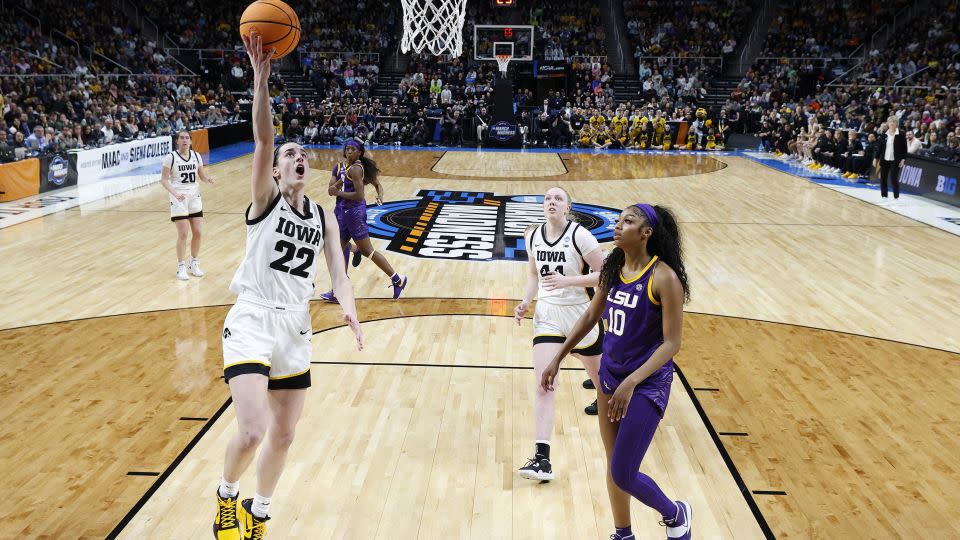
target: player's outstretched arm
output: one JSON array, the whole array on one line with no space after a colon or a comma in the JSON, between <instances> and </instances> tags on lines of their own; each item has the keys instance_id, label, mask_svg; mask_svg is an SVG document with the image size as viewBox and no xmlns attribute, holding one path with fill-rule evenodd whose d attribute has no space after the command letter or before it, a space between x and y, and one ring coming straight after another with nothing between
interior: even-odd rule
<instances>
[{"instance_id":1,"label":"player's outstretched arm","mask_svg":"<svg viewBox=\"0 0 960 540\"><path fill-rule=\"evenodd\" d=\"M524 294L520 304L515 307L515 318L518 326L529 309L529 305L537 294L539 275L530 249L532 236L531 233L535 229L535 225L530 225L525 232L528 257L528 268L526 285Z\"/></svg>"},{"instance_id":2,"label":"player's outstretched arm","mask_svg":"<svg viewBox=\"0 0 960 540\"><path fill-rule=\"evenodd\" d=\"M208 173L206 168L202 161L202 157L199 167L198 174L201 180L212 185L216 180Z\"/></svg>"},{"instance_id":3,"label":"player's outstretched arm","mask_svg":"<svg viewBox=\"0 0 960 540\"><path fill-rule=\"evenodd\" d=\"M369 183L374 186L376 193L376 204L378 205L383 204L384 192L382 185L378 178L373 178Z\"/></svg>"},{"instance_id":4,"label":"player's outstretched arm","mask_svg":"<svg viewBox=\"0 0 960 540\"><path fill-rule=\"evenodd\" d=\"M264 51L261 34L254 31L247 35L242 36L245 47L253 69L253 96L252 109L253 131L255 146L252 164L252 206L251 211L253 215L260 215L274 197L279 189L273 178L273 143L274 131L269 100L269 88L268 84L271 68L270 64L274 50L271 46Z\"/></svg>"},{"instance_id":5,"label":"player's outstretched arm","mask_svg":"<svg viewBox=\"0 0 960 540\"><path fill-rule=\"evenodd\" d=\"M355 302L350 281L347 276L345 269L343 256L338 239L340 234L337 222L328 218L325 222L324 240L324 255L335 295L344 313L344 321L348 324L355 335L358 350L363 350L363 341L362 332L358 319Z\"/></svg>"},{"instance_id":6,"label":"player's outstretched arm","mask_svg":"<svg viewBox=\"0 0 960 540\"><path fill-rule=\"evenodd\" d=\"M553 391L555 387L555 380L559 370L561 361L571 352L576 345L582 341L591 330L595 327L602 316L606 301L607 290L601 289L593 297L587 309L574 325L557 354L544 371L541 380L541 387L546 391Z\"/></svg>"},{"instance_id":7,"label":"player's outstretched arm","mask_svg":"<svg viewBox=\"0 0 960 540\"><path fill-rule=\"evenodd\" d=\"M180 201L182 202L185 198L185 196L177 192L173 187L171 183L171 167L164 163L161 169L161 175L160 182L163 188Z\"/></svg>"}]
</instances>

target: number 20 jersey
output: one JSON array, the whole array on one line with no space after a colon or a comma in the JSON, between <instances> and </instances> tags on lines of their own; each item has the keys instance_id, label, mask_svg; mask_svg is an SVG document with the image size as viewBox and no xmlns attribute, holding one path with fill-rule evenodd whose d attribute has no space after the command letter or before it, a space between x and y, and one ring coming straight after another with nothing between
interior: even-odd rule
<instances>
[{"instance_id":1,"label":"number 20 jersey","mask_svg":"<svg viewBox=\"0 0 960 540\"><path fill-rule=\"evenodd\" d=\"M190 150L188 159L184 160L182 156L175 150L167 155L164 159L162 166L170 169L170 181L172 186L176 191L189 197L197 196L199 193L198 183L199 179L199 170L203 165L203 161L201 157L197 152Z\"/></svg>"},{"instance_id":2,"label":"number 20 jersey","mask_svg":"<svg viewBox=\"0 0 960 540\"><path fill-rule=\"evenodd\" d=\"M300 214L278 193L261 216L250 219L251 204L245 212L247 228L246 250L244 257L230 285L230 290L236 294L254 296L270 303L298 305L306 303L313 296L317 265L324 243L325 216L322 209L305 196L303 201L304 214Z\"/></svg>"}]
</instances>

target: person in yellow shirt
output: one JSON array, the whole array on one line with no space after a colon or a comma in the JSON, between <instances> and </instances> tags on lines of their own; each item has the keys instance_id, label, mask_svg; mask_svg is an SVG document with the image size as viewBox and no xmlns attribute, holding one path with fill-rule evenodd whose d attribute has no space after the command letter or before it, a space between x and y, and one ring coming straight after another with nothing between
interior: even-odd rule
<instances>
[{"instance_id":1,"label":"person in yellow shirt","mask_svg":"<svg viewBox=\"0 0 960 540\"><path fill-rule=\"evenodd\" d=\"M663 117L659 117L655 122L653 138L651 148L666 150L670 150L672 145L671 134L669 129L666 124L666 119Z\"/></svg>"},{"instance_id":2,"label":"person in yellow shirt","mask_svg":"<svg viewBox=\"0 0 960 540\"><path fill-rule=\"evenodd\" d=\"M627 127L628 123L628 119L625 111L620 107L611 120L611 130L612 138L616 140L618 146L624 148L628 146L628 131Z\"/></svg>"},{"instance_id":3,"label":"person in yellow shirt","mask_svg":"<svg viewBox=\"0 0 960 540\"><path fill-rule=\"evenodd\" d=\"M597 148L605 149L610 147L613 142L609 128L605 123L601 123L595 128L594 135L594 146Z\"/></svg>"},{"instance_id":4,"label":"person in yellow shirt","mask_svg":"<svg viewBox=\"0 0 960 540\"><path fill-rule=\"evenodd\" d=\"M631 139L634 148L641 149L648 149L650 144L649 137L649 122L646 116L639 116L634 119L633 127L631 129Z\"/></svg>"},{"instance_id":5,"label":"person in yellow shirt","mask_svg":"<svg viewBox=\"0 0 960 540\"><path fill-rule=\"evenodd\" d=\"M589 120L589 122L592 128L597 129L602 125L606 125L606 118L601 114L599 110L595 108L592 115Z\"/></svg>"},{"instance_id":6,"label":"person in yellow shirt","mask_svg":"<svg viewBox=\"0 0 960 540\"><path fill-rule=\"evenodd\" d=\"M578 134L578 140L581 147L588 147L592 145L594 138L594 130L590 123L585 123Z\"/></svg>"},{"instance_id":7,"label":"person in yellow shirt","mask_svg":"<svg viewBox=\"0 0 960 540\"><path fill-rule=\"evenodd\" d=\"M708 150L719 150L720 148L717 143L718 139L717 133L713 125L712 120L708 119L705 122L705 126L707 130L705 149Z\"/></svg>"},{"instance_id":8,"label":"person in yellow shirt","mask_svg":"<svg viewBox=\"0 0 960 540\"><path fill-rule=\"evenodd\" d=\"M632 148L639 148L639 138L641 131L641 116L635 116L631 122L630 127L628 132L628 136L629 146Z\"/></svg>"}]
</instances>

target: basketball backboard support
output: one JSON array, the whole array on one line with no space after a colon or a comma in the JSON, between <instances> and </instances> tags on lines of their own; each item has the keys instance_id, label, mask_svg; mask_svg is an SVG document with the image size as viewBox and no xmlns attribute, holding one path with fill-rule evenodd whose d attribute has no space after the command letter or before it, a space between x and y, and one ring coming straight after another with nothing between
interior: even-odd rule
<instances>
[{"instance_id":1,"label":"basketball backboard support","mask_svg":"<svg viewBox=\"0 0 960 540\"><path fill-rule=\"evenodd\" d=\"M505 54L505 44L509 43L513 44L511 61L533 61L534 33L534 27L530 25L474 25L474 60L496 61L496 53Z\"/></svg>"}]
</instances>

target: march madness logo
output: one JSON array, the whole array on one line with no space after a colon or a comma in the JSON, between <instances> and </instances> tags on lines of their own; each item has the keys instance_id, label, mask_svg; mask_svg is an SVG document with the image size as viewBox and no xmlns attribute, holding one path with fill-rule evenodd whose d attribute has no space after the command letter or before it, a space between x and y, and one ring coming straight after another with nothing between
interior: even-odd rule
<instances>
[{"instance_id":1,"label":"march madness logo","mask_svg":"<svg viewBox=\"0 0 960 540\"><path fill-rule=\"evenodd\" d=\"M368 207L367 220L371 236L389 241L388 250L423 258L477 260L526 260L527 256L523 233L527 225L543 223L542 195L499 195L487 192L422 190L417 193L419 199L387 202L380 206ZM612 241L614 226L621 212L617 209L589 204L573 203L573 214L578 223L585 227L601 242Z\"/></svg>"}]
</instances>

